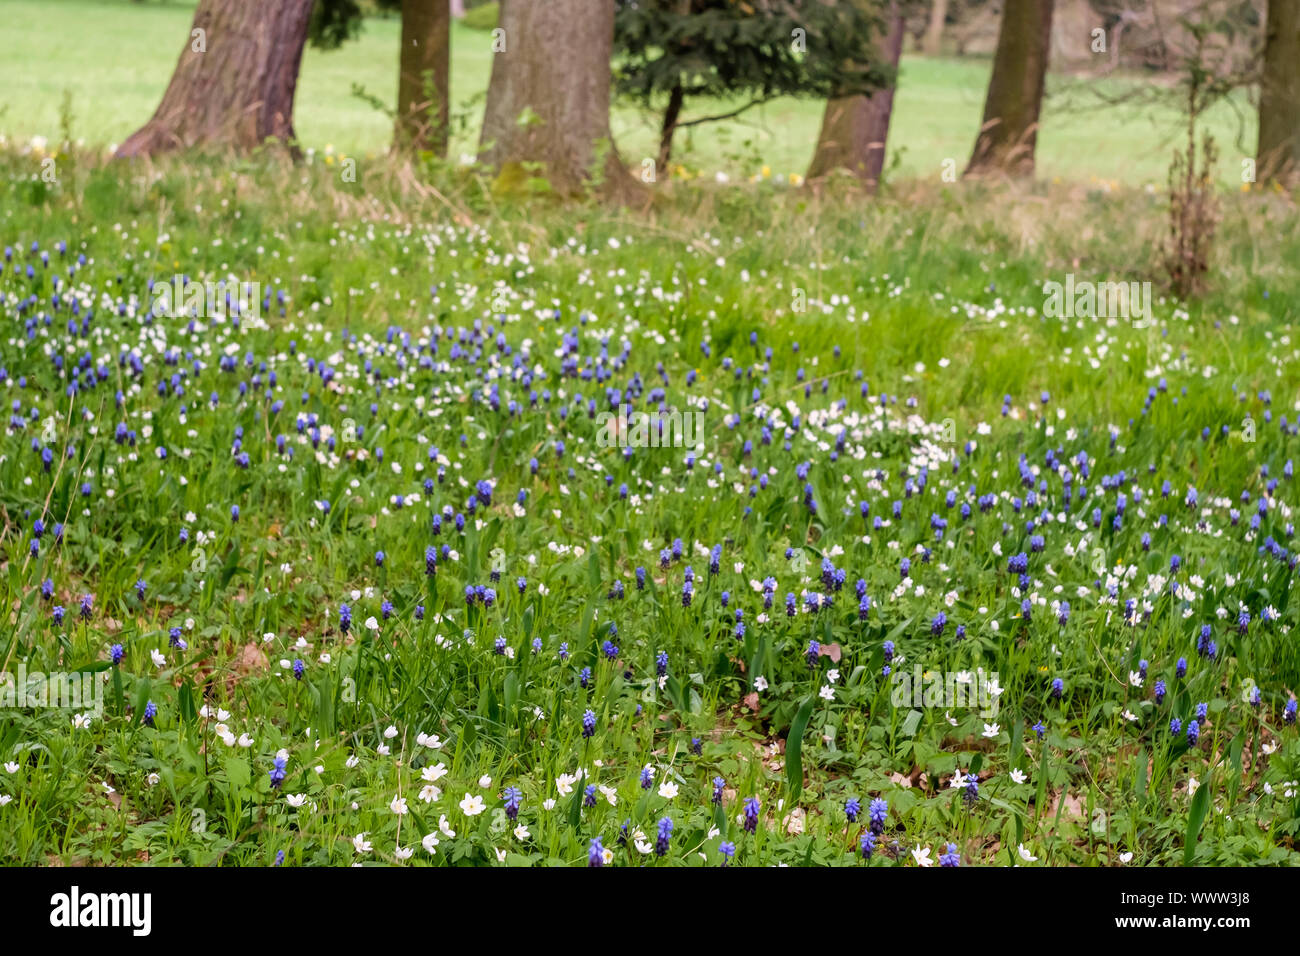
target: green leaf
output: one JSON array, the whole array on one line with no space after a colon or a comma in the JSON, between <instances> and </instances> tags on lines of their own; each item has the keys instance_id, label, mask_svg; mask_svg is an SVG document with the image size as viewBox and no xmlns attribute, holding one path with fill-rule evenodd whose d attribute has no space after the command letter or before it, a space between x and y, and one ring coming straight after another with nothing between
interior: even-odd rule
<instances>
[{"instance_id":1,"label":"green leaf","mask_svg":"<svg viewBox=\"0 0 1300 956\"><path fill-rule=\"evenodd\" d=\"M113 666L112 677L112 681L115 709L118 716L124 716L124 703L122 678L120 665Z\"/></svg>"},{"instance_id":2,"label":"green leaf","mask_svg":"<svg viewBox=\"0 0 1300 956\"><path fill-rule=\"evenodd\" d=\"M251 782L251 767L246 759L234 756L225 758L223 765L228 783L233 793L242 790L247 789Z\"/></svg>"},{"instance_id":3,"label":"green leaf","mask_svg":"<svg viewBox=\"0 0 1300 956\"><path fill-rule=\"evenodd\" d=\"M503 694L504 702L507 718L512 714L519 695L519 679L518 674L514 671L510 671L505 677Z\"/></svg>"},{"instance_id":4,"label":"green leaf","mask_svg":"<svg viewBox=\"0 0 1300 956\"><path fill-rule=\"evenodd\" d=\"M910 711L904 721L899 734L904 737L910 737L914 735L923 716L922 711L914 709Z\"/></svg>"},{"instance_id":5,"label":"green leaf","mask_svg":"<svg viewBox=\"0 0 1300 956\"><path fill-rule=\"evenodd\" d=\"M197 718L197 714L192 683L187 677L179 688L177 697L178 705L178 712L182 720L187 723L194 723Z\"/></svg>"},{"instance_id":6,"label":"green leaf","mask_svg":"<svg viewBox=\"0 0 1300 956\"><path fill-rule=\"evenodd\" d=\"M1239 777L1243 774L1243 764L1244 730L1234 737L1229 745L1229 760Z\"/></svg>"},{"instance_id":7,"label":"green leaf","mask_svg":"<svg viewBox=\"0 0 1300 956\"><path fill-rule=\"evenodd\" d=\"M471 720L467 720L464 724L457 746L457 754L458 759L462 753L467 757L472 754L474 745L477 737L477 724Z\"/></svg>"},{"instance_id":8,"label":"green leaf","mask_svg":"<svg viewBox=\"0 0 1300 956\"><path fill-rule=\"evenodd\" d=\"M151 681L144 677L135 679L133 700L134 722L142 722L145 708L151 688Z\"/></svg>"},{"instance_id":9,"label":"green leaf","mask_svg":"<svg viewBox=\"0 0 1300 956\"><path fill-rule=\"evenodd\" d=\"M791 803L797 801L802 789L803 772L801 754L803 737L810 719L816 696L809 694L802 702L791 725L786 741L786 774Z\"/></svg>"},{"instance_id":10,"label":"green leaf","mask_svg":"<svg viewBox=\"0 0 1300 956\"><path fill-rule=\"evenodd\" d=\"M679 711L685 711L687 708L683 705L682 687L679 680L675 676L670 675L665 684L665 689L675 708Z\"/></svg>"},{"instance_id":11,"label":"green leaf","mask_svg":"<svg viewBox=\"0 0 1300 956\"><path fill-rule=\"evenodd\" d=\"M762 668L765 660L768 644L768 640L765 633L760 639L754 653L749 662L749 670L746 678L752 683L753 678L763 673Z\"/></svg>"},{"instance_id":12,"label":"green leaf","mask_svg":"<svg viewBox=\"0 0 1300 956\"><path fill-rule=\"evenodd\" d=\"M1044 741L1038 774L1037 788L1035 800L1035 817L1041 816L1045 809L1045 799L1048 779L1047 768L1048 748Z\"/></svg>"},{"instance_id":13,"label":"green leaf","mask_svg":"<svg viewBox=\"0 0 1300 956\"><path fill-rule=\"evenodd\" d=\"M1200 831L1208 811L1212 787L1211 780L1207 779L1198 789L1192 799L1189 815L1184 848L1184 866L1191 866L1195 855L1196 845Z\"/></svg>"},{"instance_id":14,"label":"green leaf","mask_svg":"<svg viewBox=\"0 0 1300 956\"><path fill-rule=\"evenodd\" d=\"M898 624L889 631L885 637L885 640L896 641L901 634L909 627L914 618L909 617Z\"/></svg>"}]
</instances>

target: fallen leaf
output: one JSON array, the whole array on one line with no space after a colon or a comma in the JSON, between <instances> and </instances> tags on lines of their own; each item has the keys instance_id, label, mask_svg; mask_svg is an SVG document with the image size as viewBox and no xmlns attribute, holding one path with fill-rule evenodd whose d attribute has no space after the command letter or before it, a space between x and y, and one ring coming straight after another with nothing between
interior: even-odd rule
<instances>
[{"instance_id":1,"label":"fallen leaf","mask_svg":"<svg viewBox=\"0 0 1300 956\"><path fill-rule=\"evenodd\" d=\"M250 642L242 647L235 661L235 671L242 676L247 675L266 669L268 665L268 658L261 648L258 642Z\"/></svg>"},{"instance_id":2,"label":"fallen leaf","mask_svg":"<svg viewBox=\"0 0 1300 956\"><path fill-rule=\"evenodd\" d=\"M1063 817L1070 818L1083 819L1084 815L1082 802L1078 797L1072 796L1067 793L1062 793L1055 796L1048 811L1048 815L1054 818L1063 802L1065 807L1060 812Z\"/></svg>"}]
</instances>

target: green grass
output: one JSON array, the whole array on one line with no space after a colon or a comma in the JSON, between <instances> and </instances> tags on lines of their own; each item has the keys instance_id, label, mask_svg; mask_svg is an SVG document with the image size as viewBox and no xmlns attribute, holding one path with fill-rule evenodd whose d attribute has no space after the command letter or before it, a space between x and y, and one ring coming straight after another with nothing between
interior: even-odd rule
<instances>
[{"instance_id":1,"label":"green grass","mask_svg":"<svg viewBox=\"0 0 1300 956\"><path fill-rule=\"evenodd\" d=\"M71 90L74 134L96 145L121 139L153 110L189 21L188 5L9 2L1 42L0 387L9 408L0 453L0 671L89 674L103 708L0 707L0 859L22 863L348 864L584 864L597 837L619 865L718 865L733 842L736 864L910 865L953 844L964 865L1296 865L1300 860L1300 737L1284 716L1300 685L1293 561L1300 382L1300 222L1286 197L1225 190L1205 297L1182 304L1162 293L1166 202L1158 190L1174 116L1069 111L1054 97L1043 125L1039 182L1006 188L938 181L942 158L964 159L979 116L986 69L980 62L907 60L895 118L901 172L877 199L763 183L713 186L711 173L802 172L820 116L816 104L773 104L762 122L697 132L687 158L706 183L658 182L639 212L588 205L502 204L477 171L448 164L396 169L384 155L389 123L348 90L392 96L395 21L371 21L361 42L306 58L296 118L308 159L162 160L146 175L93 149L59 149L55 181L42 179L29 136L57 137L62 91ZM150 284L178 276L259 283L267 305L240 322L151 314ZM1155 322L1044 316L1043 283L1078 280L1153 282ZM619 401L702 414L703 448L605 446L599 413ZM995 673L1002 690L996 717L965 701L894 700L886 663L899 673ZM483 92L489 65L485 36L457 29L453 65L458 102ZM625 111L614 124L625 159L651 147L653 131ZM859 853L871 799L889 806L872 858ZM1227 184L1236 172L1225 113L1216 117ZM346 183L325 148L366 157ZM811 592L834 594L831 607L787 616ZM519 832L506 816L507 787L520 791ZM492 606L464 600L472 586L495 588ZM663 856L651 849L663 819L674 826ZM845 575L840 589L822 579L824 559ZM1217 643L1213 657L1197 653L1202 625ZM1026 551L1026 582L1007 567ZM756 583L775 578L770 610Z\"/></svg>"},{"instance_id":2,"label":"green grass","mask_svg":"<svg viewBox=\"0 0 1300 956\"><path fill-rule=\"evenodd\" d=\"M104 713L77 729L69 711L38 706L0 715L0 858L15 862L245 864L393 863L472 864L583 864L597 836L619 865L717 865L728 840L740 863L854 865L870 799L890 808L871 865L913 865L913 852L954 844L964 864L1062 865L1297 864L1300 741L1282 713L1300 683L1292 573L1259 549L1266 535L1293 549L1294 478L1297 371L1297 217L1279 197L1227 195L1208 297L1186 310L1157 295L1155 324L1044 318L1041 283L1065 277L1143 278L1162 228L1161 199L1141 191L909 189L868 202L764 187L665 187L649 216L592 207L500 207L469 172L439 171L440 200L378 163L350 186L319 161L164 164L148 179L74 152L54 185L31 178L29 157L0 152L0 245L15 249L0 279L0 364L13 420L0 438L0 601L12 616L0 644L7 669L85 671L102 679ZM603 448L585 402L607 407L611 387L646 408L658 386L670 408L704 410L705 444L693 469L680 448ZM146 320L147 282L180 274L258 282L272 298L260 321ZM1004 691L996 718L966 706L894 704L882 669L889 640L899 670L995 672ZM1029 555L1030 618L1008 559L1033 547L1018 465L1022 454L1047 483L1043 552ZM823 556L847 575L831 609L787 618L783 596L819 590ZM663 818L675 824L665 856L616 843L624 819L652 843ZM494 606L465 606L464 587L489 584L501 566ZM1058 449L1075 475L1071 500L1045 458ZM521 835L505 820L505 788L522 791ZM1195 745L1167 727L1209 709ZM1214 661L1195 653L1202 623L1219 643ZM750 581L778 581L769 617ZM479 480L495 482L490 505L467 506ZM979 796L967 806L955 773L977 776ZM738 819L749 797L761 802L754 834ZM680 537L684 555L661 571L659 553ZM579 767L603 790L584 808ZM853 587L861 577L873 606L863 622ZM426 575L426 548L447 546L435 576ZM1127 513L1105 483L1124 471ZM1176 554L1183 593L1160 583ZM810 639L842 656L805 662ZM689 608L680 599L688 564L697 582ZM1241 700L1248 679L1263 693L1258 709ZM1239 603L1252 612L1246 637L1234 627ZM270 774L283 748L287 778L276 788ZM861 799L864 817L845 821L847 798ZM75 396L66 370L87 356ZM655 681L657 652L668 653L668 680ZM567 373L601 367L603 382ZM1127 679L1147 659L1142 687ZM167 646L176 626L189 648Z\"/></svg>"},{"instance_id":3,"label":"green grass","mask_svg":"<svg viewBox=\"0 0 1300 956\"><path fill-rule=\"evenodd\" d=\"M0 132L19 143L39 135L53 142L60 134L60 112L65 94L70 95L74 136L99 146L120 142L147 119L156 107L189 29L192 3L116 0L7 0L0 40ZM1178 113L1168 107L1104 106L1094 92L1114 96L1139 80L1051 77L1038 148L1038 171L1042 179L1164 185L1170 154L1184 137ZM368 20L362 38L334 52L306 51L294 116L299 137L307 147L361 156L385 152L392 132L388 119L351 93L355 83L387 102L396 100L396 19ZM937 180L947 159L963 169L980 122L989 63L980 59L936 60L905 57L889 142L892 175ZM722 170L734 178L757 174L766 166L776 176L805 173L820 125L821 103L783 99L748 113L739 121L699 126L681 136L675 159L709 177ZM491 59L488 34L455 26L452 43L453 155L474 154ZM1241 160L1254 155L1254 119L1244 96L1211 112L1205 125L1221 144L1221 178L1227 184L1240 183ZM613 130L624 161L639 168L641 158L656 155L656 118L625 107L614 112ZM687 117L721 111L727 104L693 104Z\"/></svg>"}]
</instances>

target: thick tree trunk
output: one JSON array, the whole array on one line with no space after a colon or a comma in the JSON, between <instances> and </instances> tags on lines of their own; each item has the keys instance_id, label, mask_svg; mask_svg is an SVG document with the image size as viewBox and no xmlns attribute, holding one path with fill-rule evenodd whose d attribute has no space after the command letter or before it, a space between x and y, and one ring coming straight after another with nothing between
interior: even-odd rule
<instances>
[{"instance_id":1,"label":"thick tree trunk","mask_svg":"<svg viewBox=\"0 0 1300 956\"><path fill-rule=\"evenodd\" d=\"M950 0L932 0L928 25L922 43L922 52L928 56L936 56L940 54L944 28Z\"/></svg>"},{"instance_id":2,"label":"thick tree trunk","mask_svg":"<svg viewBox=\"0 0 1300 956\"><path fill-rule=\"evenodd\" d=\"M161 102L152 118L120 146L116 155L125 157L199 148L249 151L270 139L292 144L294 94L313 0L200 0L189 36Z\"/></svg>"},{"instance_id":3,"label":"thick tree trunk","mask_svg":"<svg viewBox=\"0 0 1300 956\"><path fill-rule=\"evenodd\" d=\"M669 100L664 116L661 128L661 139L658 160L658 168L666 171L671 157L672 144L676 127L679 120L684 100L684 93L681 85L676 85L671 92Z\"/></svg>"},{"instance_id":4,"label":"thick tree trunk","mask_svg":"<svg viewBox=\"0 0 1300 956\"><path fill-rule=\"evenodd\" d=\"M571 195L585 191L594 179L599 179L606 194L624 195L636 187L613 147L609 121L614 4L605 0L502 0L499 23L505 48L494 56L480 143L480 161L500 171L502 181L544 176L556 193ZM526 169L533 162L541 165L537 171Z\"/></svg>"},{"instance_id":5,"label":"thick tree trunk","mask_svg":"<svg viewBox=\"0 0 1300 956\"><path fill-rule=\"evenodd\" d=\"M965 174L969 176L999 173L1015 176L1033 176L1036 140L1050 47L1053 0L1005 0L981 129Z\"/></svg>"},{"instance_id":6,"label":"thick tree trunk","mask_svg":"<svg viewBox=\"0 0 1300 956\"><path fill-rule=\"evenodd\" d=\"M836 169L847 169L864 181L873 190L877 187L883 170L896 81L894 85L878 90L870 96L856 96L831 99L827 103L815 152L807 174L807 180L818 180ZM906 24L899 5L895 0L888 11L885 32L879 45L881 58L898 68Z\"/></svg>"},{"instance_id":7,"label":"thick tree trunk","mask_svg":"<svg viewBox=\"0 0 1300 956\"><path fill-rule=\"evenodd\" d=\"M446 156L449 127L449 71L451 10L449 0L403 0L401 10L401 50L399 58L398 108L394 144L396 150L432 151L439 156Z\"/></svg>"},{"instance_id":8,"label":"thick tree trunk","mask_svg":"<svg viewBox=\"0 0 1300 956\"><path fill-rule=\"evenodd\" d=\"M1261 182L1275 181L1289 188L1300 185L1300 4L1295 0L1270 0L1267 15L1267 27L1260 101L1256 177Z\"/></svg>"}]
</instances>

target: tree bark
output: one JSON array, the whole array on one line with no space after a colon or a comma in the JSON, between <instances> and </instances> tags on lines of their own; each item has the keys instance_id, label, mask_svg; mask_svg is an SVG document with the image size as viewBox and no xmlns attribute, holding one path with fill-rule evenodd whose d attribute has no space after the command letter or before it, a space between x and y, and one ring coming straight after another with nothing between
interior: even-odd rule
<instances>
[{"instance_id":1,"label":"tree bark","mask_svg":"<svg viewBox=\"0 0 1300 956\"><path fill-rule=\"evenodd\" d=\"M451 10L449 0L403 0L401 8L401 50L399 58L398 108L394 144L394 150L431 151L439 156L446 156L450 120L449 103L449 71Z\"/></svg>"},{"instance_id":2,"label":"tree bark","mask_svg":"<svg viewBox=\"0 0 1300 956\"><path fill-rule=\"evenodd\" d=\"M1270 0L1268 7L1263 70L1261 85L1256 175L1259 182L1276 182L1290 189L1300 185L1300 4L1293 0Z\"/></svg>"},{"instance_id":3,"label":"tree bark","mask_svg":"<svg viewBox=\"0 0 1300 956\"><path fill-rule=\"evenodd\" d=\"M658 158L658 168L666 171L671 157L672 144L676 127L679 120L684 98L684 93L681 85L676 85L671 92L669 100L662 123L660 148Z\"/></svg>"},{"instance_id":4,"label":"tree bark","mask_svg":"<svg viewBox=\"0 0 1300 956\"><path fill-rule=\"evenodd\" d=\"M933 0L931 5L929 22L922 43L922 52L928 56L936 56L940 54L943 33L950 0Z\"/></svg>"},{"instance_id":5,"label":"tree bark","mask_svg":"<svg viewBox=\"0 0 1300 956\"><path fill-rule=\"evenodd\" d=\"M621 195L636 189L631 176L623 166L613 145L609 122L614 3L603 0L501 0L499 27L506 48L494 55L480 142L480 161L500 172L499 182L544 175L555 192L566 195L582 193L598 178L605 194ZM541 164L537 173L526 169L531 162Z\"/></svg>"},{"instance_id":6,"label":"tree bark","mask_svg":"<svg viewBox=\"0 0 1300 956\"><path fill-rule=\"evenodd\" d=\"M896 82L890 86L878 90L870 96L835 97L827 102L816 148L806 178L811 181L823 178L835 169L847 169L860 178L874 191L882 174ZM896 69L899 64L905 29L905 20L897 0L892 0L887 15L887 27L879 45L881 58L887 61Z\"/></svg>"},{"instance_id":7,"label":"tree bark","mask_svg":"<svg viewBox=\"0 0 1300 956\"><path fill-rule=\"evenodd\" d=\"M1034 171L1036 140L1050 47L1053 0L1005 0L981 128L965 175L974 176L997 173L1015 176L1032 176Z\"/></svg>"},{"instance_id":8,"label":"tree bark","mask_svg":"<svg viewBox=\"0 0 1300 956\"><path fill-rule=\"evenodd\" d=\"M269 139L294 146L293 101L313 0L200 0L190 33L161 102L151 119L116 150L119 157L150 155L171 150L210 149L253 150Z\"/></svg>"}]
</instances>

